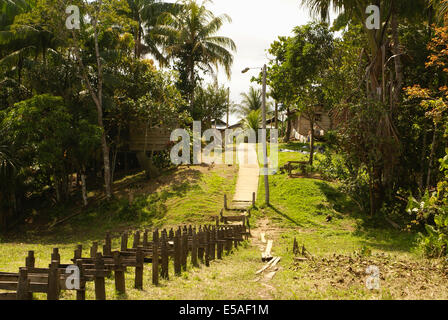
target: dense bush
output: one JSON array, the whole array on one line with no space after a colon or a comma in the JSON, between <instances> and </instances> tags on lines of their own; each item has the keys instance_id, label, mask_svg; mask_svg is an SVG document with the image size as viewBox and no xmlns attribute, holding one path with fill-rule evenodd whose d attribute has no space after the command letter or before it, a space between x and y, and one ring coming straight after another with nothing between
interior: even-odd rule
<instances>
[{"instance_id":1,"label":"dense bush","mask_svg":"<svg viewBox=\"0 0 448 320\"><path fill-rule=\"evenodd\" d=\"M412 215L416 216L416 224L421 223L425 225L426 234L420 234L420 244L427 256L434 257L439 257L447 254L448 242L448 149L446 149L447 154L444 158L440 160L441 164L441 170L445 173L445 178L438 183L437 190L431 194L427 192L421 201L417 201L414 197L410 197L408 207L408 212Z\"/></svg>"}]
</instances>

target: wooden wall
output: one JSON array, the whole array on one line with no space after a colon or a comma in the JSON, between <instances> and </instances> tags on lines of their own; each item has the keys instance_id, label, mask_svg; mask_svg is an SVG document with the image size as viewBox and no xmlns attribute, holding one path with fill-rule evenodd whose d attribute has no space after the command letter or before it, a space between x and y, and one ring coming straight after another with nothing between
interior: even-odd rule
<instances>
[{"instance_id":1,"label":"wooden wall","mask_svg":"<svg viewBox=\"0 0 448 320\"><path fill-rule=\"evenodd\" d=\"M297 134L303 137L307 137L311 129L309 121L306 117L302 116L297 116L292 120L291 129L291 138L295 138L298 139ZM321 116L321 121L316 122L319 125L315 125L315 134L318 136L323 129L324 133L332 128L332 122L328 113L322 111Z\"/></svg>"},{"instance_id":2,"label":"wooden wall","mask_svg":"<svg viewBox=\"0 0 448 320\"><path fill-rule=\"evenodd\" d=\"M148 151L162 151L168 148L171 143L170 140L171 130L164 128L148 128L146 132L146 124L137 124L132 125L130 129L129 150L132 151L137 151L141 152L145 150ZM145 138L146 140L146 149L145 146Z\"/></svg>"}]
</instances>

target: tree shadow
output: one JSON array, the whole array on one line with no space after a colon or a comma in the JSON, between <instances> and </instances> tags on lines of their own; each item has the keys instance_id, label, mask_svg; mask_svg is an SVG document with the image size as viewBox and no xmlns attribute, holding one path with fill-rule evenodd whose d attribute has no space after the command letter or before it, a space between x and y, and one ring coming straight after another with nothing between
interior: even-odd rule
<instances>
[{"instance_id":1,"label":"tree shadow","mask_svg":"<svg viewBox=\"0 0 448 320\"><path fill-rule=\"evenodd\" d=\"M49 230L48 223L36 226L34 228L24 225L13 231L2 235L0 243L15 243L51 245L63 245L77 243L87 243L95 241L103 241L107 232L118 234L124 231L140 229L144 227L151 228L165 217L168 211L166 204L169 200L177 197L181 198L186 196L190 191L200 188L198 184L204 174L199 170L191 167L183 169L175 175L173 170L164 173L163 177L147 180L138 175L130 179L120 186L120 192L115 193L115 198L111 200L96 199L90 203L88 208L84 209L75 204L63 205L59 208L53 208L59 219L71 216L74 212L79 211L78 215L63 223ZM135 217L136 212L145 211L147 207L152 214L144 217L144 221ZM128 193L123 190L131 188L136 191L132 205L129 202ZM123 214L125 218L117 218L118 214ZM63 211L63 215L58 213ZM161 191L156 192L159 188Z\"/></svg>"},{"instance_id":2,"label":"tree shadow","mask_svg":"<svg viewBox=\"0 0 448 320\"><path fill-rule=\"evenodd\" d=\"M381 250L393 252L394 251L409 252L415 245L417 234L397 230L383 223L379 224L378 219L372 220L369 215L362 212L361 210L351 198L329 184L321 181L314 182L324 194L333 209L338 213L342 215L357 219L355 229L352 233L353 235L362 238L361 243L367 246Z\"/></svg>"},{"instance_id":3,"label":"tree shadow","mask_svg":"<svg viewBox=\"0 0 448 320\"><path fill-rule=\"evenodd\" d=\"M297 226L301 227L304 226L286 214L281 211L271 204L270 203L269 208L270 208L277 214L279 215L290 222L296 225Z\"/></svg>"}]
</instances>

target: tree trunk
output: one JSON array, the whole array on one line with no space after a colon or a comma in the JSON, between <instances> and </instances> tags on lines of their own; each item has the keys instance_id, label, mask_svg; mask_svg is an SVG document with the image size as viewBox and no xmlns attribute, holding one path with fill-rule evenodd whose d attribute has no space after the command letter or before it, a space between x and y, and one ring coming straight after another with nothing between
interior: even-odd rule
<instances>
[{"instance_id":1,"label":"tree trunk","mask_svg":"<svg viewBox=\"0 0 448 320\"><path fill-rule=\"evenodd\" d=\"M194 62L191 58L191 61L189 61L189 73L190 91L191 89L190 96L190 109L192 113L195 101L195 81L194 66Z\"/></svg>"},{"instance_id":2,"label":"tree trunk","mask_svg":"<svg viewBox=\"0 0 448 320\"><path fill-rule=\"evenodd\" d=\"M310 136L310 151L309 162L310 166L313 166L314 156L314 121L312 120L310 120L311 135Z\"/></svg>"},{"instance_id":3,"label":"tree trunk","mask_svg":"<svg viewBox=\"0 0 448 320\"><path fill-rule=\"evenodd\" d=\"M96 102L98 114L98 124L102 130L102 135L101 142L103 154L104 168L104 174L106 195L109 200L112 196L111 179L111 171L110 162L109 147L107 141L106 131L104 127L103 121L102 98L102 93L103 79L101 59L99 50L97 22L97 16L94 20L94 32L95 50L97 63L98 73L98 89ZM99 7L98 11L101 11L102 0L99 0Z\"/></svg>"},{"instance_id":4,"label":"tree trunk","mask_svg":"<svg viewBox=\"0 0 448 320\"><path fill-rule=\"evenodd\" d=\"M96 92L94 90L87 73L87 69L84 65L81 56L81 52L77 40L76 33L72 29L72 33L74 40L75 50L75 54L78 60L78 62L83 73L83 77L97 109L97 116L98 124L102 131L101 143L103 156L104 172L105 185L106 195L109 200L112 196L111 177L111 173L109 149L107 141L106 131L103 122L102 94L103 78L101 59L99 50L97 21L100 10L101 12L102 0L99 0L97 12L97 16L92 19L92 22L94 30L94 41L98 72L98 83Z\"/></svg>"},{"instance_id":5,"label":"tree trunk","mask_svg":"<svg viewBox=\"0 0 448 320\"><path fill-rule=\"evenodd\" d=\"M275 129L279 130L278 129L278 103L276 100L275 105Z\"/></svg>"},{"instance_id":6,"label":"tree trunk","mask_svg":"<svg viewBox=\"0 0 448 320\"><path fill-rule=\"evenodd\" d=\"M288 106L287 111L287 124L286 133L284 138L284 142L288 142L290 141L291 129L291 120L290 109Z\"/></svg>"},{"instance_id":7,"label":"tree trunk","mask_svg":"<svg viewBox=\"0 0 448 320\"><path fill-rule=\"evenodd\" d=\"M81 175L82 188L82 192L83 204L85 208L88 204L87 190L86 183L86 179L85 170L83 167L83 173Z\"/></svg>"},{"instance_id":8,"label":"tree trunk","mask_svg":"<svg viewBox=\"0 0 448 320\"><path fill-rule=\"evenodd\" d=\"M403 67L401 59L401 54L399 37L398 26L398 19L397 15L394 10L392 17L391 25L393 41L392 51L395 57L394 59L395 65L395 71L396 81L394 95L392 98L394 103L392 104L396 106L396 102L399 100L403 83Z\"/></svg>"}]
</instances>

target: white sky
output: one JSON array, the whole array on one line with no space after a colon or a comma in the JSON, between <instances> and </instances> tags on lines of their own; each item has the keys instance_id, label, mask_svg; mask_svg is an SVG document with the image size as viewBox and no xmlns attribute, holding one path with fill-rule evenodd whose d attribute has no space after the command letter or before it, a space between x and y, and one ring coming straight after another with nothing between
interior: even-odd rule
<instances>
[{"instance_id":1,"label":"white sky","mask_svg":"<svg viewBox=\"0 0 448 320\"><path fill-rule=\"evenodd\" d=\"M292 31L295 26L302 25L308 23L311 19L306 9L300 7L300 0L213 0L213 3L208 3L207 6L215 15L228 14L232 19L232 23L224 25L219 34L233 39L237 47L237 51L234 55L234 64L232 70L232 77L229 82L223 70L219 70L219 83L230 87L231 100L237 103L241 100L240 93L247 92L251 85L258 85L250 82L251 77L259 74L259 70L252 70L243 75L241 72L245 67L261 67L268 62L267 54L267 50L272 42L276 40L279 36L285 36L292 35ZM232 116L230 123L236 122L237 118Z\"/></svg>"}]
</instances>

